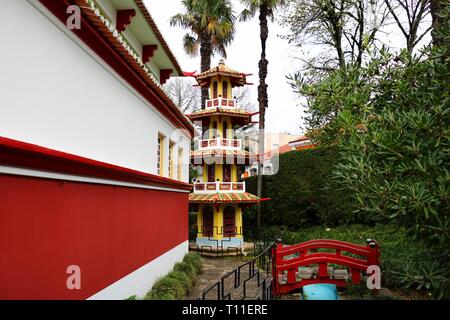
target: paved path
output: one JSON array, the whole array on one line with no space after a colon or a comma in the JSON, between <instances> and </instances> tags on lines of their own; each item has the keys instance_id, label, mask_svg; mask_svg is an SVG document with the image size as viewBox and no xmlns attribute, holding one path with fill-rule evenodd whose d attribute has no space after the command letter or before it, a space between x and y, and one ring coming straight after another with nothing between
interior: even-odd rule
<instances>
[{"instance_id":1,"label":"paved path","mask_svg":"<svg viewBox=\"0 0 450 320\"><path fill-rule=\"evenodd\" d=\"M244 263L240 258L236 257L228 257L208 258L202 257L203 267L203 272L198 276L195 284L193 289L188 296L186 300L195 300L201 297L202 292L221 279L222 276L231 271L236 267Z\"/></svg>"}]
</instances>

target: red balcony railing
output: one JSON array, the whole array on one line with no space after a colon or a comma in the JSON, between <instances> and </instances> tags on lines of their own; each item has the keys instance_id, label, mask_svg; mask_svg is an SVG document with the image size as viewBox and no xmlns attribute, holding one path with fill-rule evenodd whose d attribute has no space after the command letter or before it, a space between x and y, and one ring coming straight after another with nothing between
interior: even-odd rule
<instances>
[{"instance_id":1,"label":"red balcony railing","mask_svg":"<svg viewBox=\"0 0 450 320\"><path fill-rule=\"evenodd\" d=\"M235 99L217 98L209 100L206 101L206 107L209 108L215 108L219 107L228 108L235 108L237 107L237 103Z\"/></svg>"},{"instance_id":2,"label":"red balcony railing","mask_svg":"<svg viewBox=\"0 0 450 320\"><path fill-rule=\"evenodd\" d=\"M239 149L239 151L242 147L242 143L240 139L234 139L214 138L216 139L211 139L199 140L199 149L210 149L214 148L227 149Z\"/></svg>"},{"instance_id":3,"label":"red balcony railing","mask_svg":"<svg viewBox=\"0 0 450 320\"><path fill-rule=\"evenodd\" d=\"M245 182L202 182L200 183L195 183L194 186L194 192L199 193L214 193L218 192L222 193L231 192L239 192L237 193L245 192Z\"/></svg>"}]
</instances>

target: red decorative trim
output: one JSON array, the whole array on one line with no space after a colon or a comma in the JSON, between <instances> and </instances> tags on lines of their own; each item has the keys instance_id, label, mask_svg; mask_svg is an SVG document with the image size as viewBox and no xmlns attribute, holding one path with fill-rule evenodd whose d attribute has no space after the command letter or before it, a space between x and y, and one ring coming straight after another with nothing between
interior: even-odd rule
<instances>
[{"instance_id":1,"label":"red decorative trim","mask_svg":"<svg viewBox=\"0 0 450 320\"><path fill-rule=\"evenodd\" d=\"M154 57L155 52L158 48L158 46L156 45L144 45L142 51L142 60L144 64L148 63L150 60L150 59Z\"/></svg>"},{"instance_id":2,"label":"red decorative trim","mask_svg":"<svg viewBox=\"0 0 450 320\"><path fill-rule=\"evenodd\" d=\"M187 183L122 167L90 159L23 142L2 137L0 137L0 164L5 165L30 169L47 171L93 178L106 179L124 182L153 186L171 188L183 190L192 190L192 185Z\"/></svg>"},{"instance_id":3,"label":"red decorative trim","mask_svg":"<svg viewBox=\"0 0 450 320\"><path fill-rule=\"evenodd\" d=\"M195 72L183 72L183 76L188 77L195 77L195 76L197 72L198 71L193 71Z\"/></svg>"},{"instance_id":4,"label":"red decorative trim","mask_svg":"<svg viewBox=\"0 0 450 320\"><path fill-rule=\"evenodd\" d=\"M118 32L123 32L130 25L133 18L136 14L136 11L133 9L130 9L126 10L119 10L117 11L117 15L116 28Z\"/></svg>"},{"instance_id":5,"label":"red decorative trim","mask_svg":"<svg viewBox=\"0 0 450 320\"><path fill-rule=\"evenodd\" d=\"M100 32L91 24L87 14L83 14L81 18L81 28L72 30L72 32L101 58L151 104L157 109L172 123L179 128L185 129L192 137L194 134L194 129L192 125L183 115L177 107L163 92L163 91L154 84L145 81L138 71L131 66L127 61L125 57L121 56L118 48L110 44ZM39 0L52 14L65 24L67 17L66 11L68 6L78 2L80 0L61 0L57 1L51 0Z\"/></svg>"},{"instance_id":6,"label":"red decorative trim","mask_svg":"<svg viewBox=\"0 0 450 320\"><path fill-rule=\"evenodd\" d=\"M161 84L165 84L170 77L173 72L173 70L171 69L161 69L160 72L160 82Z\"/></svg>"},{"instance_id":7,"label":"red decorative trim","mask_svg":"<svg viewBox=\"0 0 450 320\"><path fill-rule=\"evenodd\" d=\"M157 26L146 7L143 2L142 0L135 0L135 2L137 6L147 21L151 28L155 34L161 45L164 49L168 55L173 64L174 65L177 72L180 76L183 75L183 72L177 61L166 42L163 37Z\"/></svg>"}]
</instances>

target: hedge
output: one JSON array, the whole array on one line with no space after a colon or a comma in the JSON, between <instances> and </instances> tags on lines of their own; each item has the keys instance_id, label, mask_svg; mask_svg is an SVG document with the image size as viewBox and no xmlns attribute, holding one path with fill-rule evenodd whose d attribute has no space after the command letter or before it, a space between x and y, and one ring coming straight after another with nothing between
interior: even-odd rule
<instances>
[{"instance_id":1,"label":"hedge","mask_svg":"<svg viewBox=\"0 0 450 320\"><path fill-rule=\"evenodd\" d=\"M312 226L320 224L337 225L345 223L357 223L357 218L346 206L348 195L338 191L331 178L331 174L337 159L336 151L332 148L318 148L299 151L293 151L280 155L279 162L279 170L277 174L270 176L264 176L263 183L263 196L272 199L262 203L262 225L272 225L285 226L292 230L296 230L302 227ZM248 226L255 226L256 207L245 210L244 220ZM257 177L246 178L246 190L251 193L256 194L257 188Z\"/></svg>"},{"instance_id":2,"label":"hedge","mask_svg":"<svg viewBox=\"0 0 450 320\"><path fill-rule=\"evenodd\" d=\"M155 282L152 288L145 297L146 300L183 300L192 289L197 275L201 273L202 269L202 262L200 256L194 253L190 253L184 256L183 262L176 263L173 270L164 277Z\"/></svg>"}]
</instances>

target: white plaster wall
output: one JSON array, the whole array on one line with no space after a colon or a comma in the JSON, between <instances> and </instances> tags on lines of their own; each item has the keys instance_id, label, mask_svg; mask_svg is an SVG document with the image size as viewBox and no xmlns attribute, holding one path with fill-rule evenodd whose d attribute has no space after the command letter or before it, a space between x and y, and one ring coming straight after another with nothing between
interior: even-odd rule
<instances>
[{"instance_id":1,"label":"white plaster wall","mask_svg":"<svg viewBox=\"0 0 450 320\"><path fill-rule=\"evenodd\" d=\"M174 137L173 133L175 129L162 115L131 88L68 30L39 4L36 0L24 1L8 0L2 2L2 9L0 13L0 48L2 52L0 62L0 136L22 141L153 174L157 174L157 137L159 132L169 137ZM182 140L178 142L184 149L183 181L188 181L188 161L190 142L186 136L177 134ZM168 139L164 148L168 150ZM167 158L164 165L168 166ZM168 167L163 171L168 173ZM164 156L168 158L168 152Z\"/></svg>"},{"instance_id":2,"label":"white plaster wall","mask_svg":"<svg viewBox=\"0 0 450 320\"><path fill-rule=\"evenodd\" d=\"M97 293L89 298L87 300L122 300L130 297L136 295L140 298L144 297L158 279L166 275L169 271L173 269L174 264L182 260L184 255L188 253L188 241L186 241L172 249L145 265L131 273Z\"/></svg>"}]
</instances>

